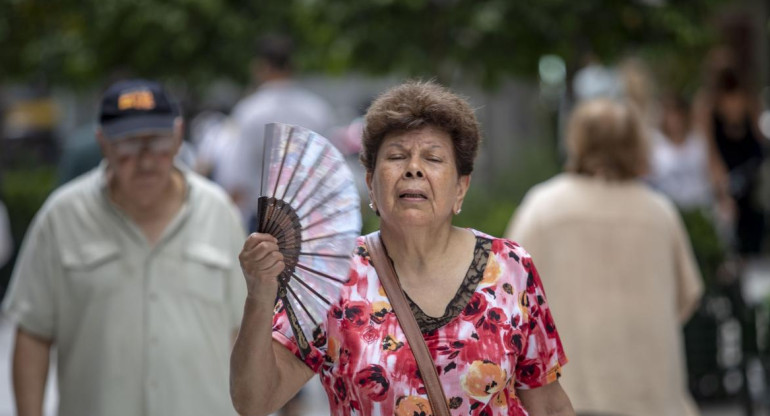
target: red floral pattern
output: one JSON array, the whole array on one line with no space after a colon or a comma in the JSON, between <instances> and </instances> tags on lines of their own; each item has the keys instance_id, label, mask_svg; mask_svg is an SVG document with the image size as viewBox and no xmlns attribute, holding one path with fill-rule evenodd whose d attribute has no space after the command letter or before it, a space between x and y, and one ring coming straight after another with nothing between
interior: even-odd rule
<instances>
[{"instance_id":1,"label":"red floral pattern","mask_svg":"<svg viewBox=\"0 0 770 416\"><path fill-rule=\"evenodd\" d=\"M442 327L423 334L435 363L453 415L527 415L514 390L535 388L556 380L567 360L549 309L538 273L528 254L513 241L494 238L472 229L477 236L493 240L483 278L462 313ZM359 238L350 271L350 282L343 287L340 299L330 310L326 320L316 332L311 353L304 362L319 374L330 400L332 415L432 415L415 360L366 252L363 238ZM273 325L273 337L299 356L285 313L278 304Z\"/></svg>"}]
</instances>

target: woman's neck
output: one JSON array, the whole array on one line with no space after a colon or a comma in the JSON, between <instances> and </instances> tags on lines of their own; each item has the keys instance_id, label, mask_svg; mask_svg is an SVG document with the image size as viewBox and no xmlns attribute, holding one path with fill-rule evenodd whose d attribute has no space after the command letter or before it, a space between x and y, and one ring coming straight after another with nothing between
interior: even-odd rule
<instances>
[{"instance_id":1,"label":"woman's neck","mask_svg":"<svg viewBox=\"0 0 770 416\"><path fill-rule=\"evenodd\" d=\"M432 270L438 265L442 265L455 254L455 249L462 246L462 238L471 236L467 230L455 227L450 224L445 226L428 229L413 227L389 227L383 223L381 231L381 236L391 258L399 271L406 272L399 278L407 278L418 275L424 276L431 275Z\"/></svg>"}]
</instances>

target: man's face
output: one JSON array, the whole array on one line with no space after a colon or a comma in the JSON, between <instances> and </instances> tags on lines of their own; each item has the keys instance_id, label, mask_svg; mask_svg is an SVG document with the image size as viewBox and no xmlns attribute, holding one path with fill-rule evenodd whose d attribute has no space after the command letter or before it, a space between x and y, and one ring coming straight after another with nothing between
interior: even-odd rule
<instances>
[{"instance_id":1,"label":"man's face","mask_svg":"<svg viewBox=\"0 0 770 416\"><path fill-rule=\"evenodd\" d=\"M103 136L102 131L98 132L98 138L112 174L111 183L111 189L117 193L139 204L151 203L161 197L169 185L173 168L173 160L181 144L181 122L176 122L173 134L145 134L128 137L116 140L111 140Z\"/></svg>"}]
</instances>

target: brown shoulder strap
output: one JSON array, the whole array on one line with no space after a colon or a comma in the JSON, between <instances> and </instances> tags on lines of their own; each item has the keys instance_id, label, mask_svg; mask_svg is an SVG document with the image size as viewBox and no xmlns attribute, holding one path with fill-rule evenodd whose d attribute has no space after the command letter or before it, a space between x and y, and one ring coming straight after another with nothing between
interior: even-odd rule
<instances>
[{"instance_id":1,"label":"brown shoulder strap","mask_svg":"<svg viewBox=\"0 0 770 416\"><path fill-rule=\"evenodd\" d=\"M434 416L447 416L451 415L435 366L416 320L401 287L392 264L378 232L374 232L365 236L368 251L379 278L383 286L414 355L425 386Z\"/></svg>"}]
</instances>

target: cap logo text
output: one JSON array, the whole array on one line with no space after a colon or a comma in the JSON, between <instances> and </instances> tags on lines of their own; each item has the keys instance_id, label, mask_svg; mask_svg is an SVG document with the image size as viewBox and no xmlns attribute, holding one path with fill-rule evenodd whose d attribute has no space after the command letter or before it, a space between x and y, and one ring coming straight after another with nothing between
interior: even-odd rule
<instances>
[{"instance_id":1,"label":"cap logo text","mask_svg":"<svg viewBox=\"0 0 770 416\"><path fill-rule=\"evenodd\" d=\"M155 108L155 103L153 94L150 91L144 90L132 91L120 95L118 101L118 110L151 110Z\"/></svg>"}]
</instances>

